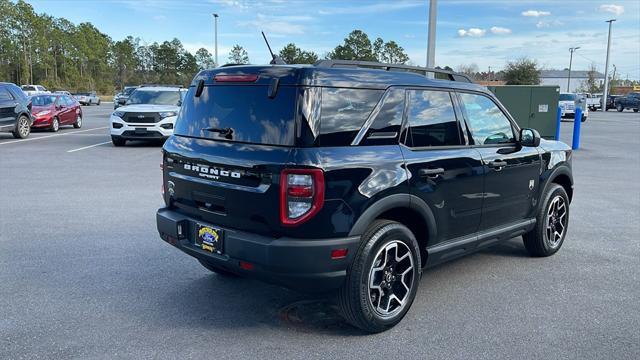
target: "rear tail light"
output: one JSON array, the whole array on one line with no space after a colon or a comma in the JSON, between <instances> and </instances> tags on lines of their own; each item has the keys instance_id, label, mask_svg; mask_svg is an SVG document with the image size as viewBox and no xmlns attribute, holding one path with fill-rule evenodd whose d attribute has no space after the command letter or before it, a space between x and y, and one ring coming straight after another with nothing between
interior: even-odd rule
<instances>
[{"instance_id":1,"label":"rear tail light","mask_svg":"<svg viewBox=\"0 0 640 360\"><path fill-rule=\"evenodd\" d=\"M306 221L312 217L322 208L324 201L324 175L322 170L318 169L286 169L282 171L280 182L281 186L280 197L280 215L281 223L286 226L293 226L298 225Z\"/></svg>"}]
</instances>

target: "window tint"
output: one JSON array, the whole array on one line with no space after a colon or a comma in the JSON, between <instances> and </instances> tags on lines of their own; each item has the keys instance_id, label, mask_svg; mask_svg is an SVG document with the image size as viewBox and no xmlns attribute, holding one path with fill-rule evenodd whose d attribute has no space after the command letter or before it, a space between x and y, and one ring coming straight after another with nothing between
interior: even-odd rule
<instances>
[{"instance_id":1,"label":"window tint","mask_svg":"<svg viewBox=\"0 0 640 360\"><path fill-rule=\"evenodd\" d=\"M356 89L336 88L322 88L321 107L320 134L318 141L321 146L348 146L353 140L384 92L383 90Z\"/></svg>"},{"instance_id":2,"label":"window tint","mask_svg":"<svg viewBox=\"0 0 640 360\"><path fill-rule=\"evenodd\" d=\"M461 93L460 95L466 116L468 126L475 144L480 145L510 143L515 141L514 136L513 129L509 120L492 100L485 96L475 94Z\"/></svg>"},{"instance_id":3,"label":"window tint","mask_svg":"<svg viewBox=\"0 0 640 360\"><path fill-rule=\"evenodd\" d=\"M3 87L0 87L0 101L8 101L13 100L13 99L12 95L8 92L8 90Z\"/></svg>"},{"instance_id":4,"label":"window tint","mask_svg":"<svg viewBox=\"0 0 640 360\"><path fill-rule=\"evenodd\" d=\"M57 97L54 95L38 95L40 96L36 96L32 97L32 102L33 106L51 106L55 102Z\"/></svg>"},{"instance_id":5,"label":"window tint","mask_svg":"<svg viewBox=\"0 0 640 360\"><path fill-rule=\"evenodd\" d=\"M19 87L13 84L9 84L7 88L6 89L12 94L15 99L26 100L27 96Z\"/></svg>"},{"instance_id":6,"label":"window tint","mask_svg":"<svg viewBox=\"0 0 640 360\"><path fill-rule=\"evenodd\" d=\"M405 101L405 89L391 89L382 99L383 103L372 115L374 119L361 143L364 145L383 145L398 144L397 140L401 125Z\"/></svg>"},{"instance_id":7,"label":"window tint","mask_svg":"<svg viewBox=\"0 0 640 360\"><path fill-rule=\"evenodd\" d=\"M180 92L176 89L177 90L137 90L133 92L129 98L127 103L128 105L135 104L142 104L165 105L178 105L181 99ZM88 97L91 94L87 94Z\"/></svg>"},{"instance_id":8,"label":"window tint","mask_svg":"<svg viewBox=\"0 0 640 360\"><path fill-rule=\"evenodd\" d=\"M195 87L190 87L176 123L175 134L217 140L274 145L294 145L295 135L295 120L297 88L292 86L280 86L274 98L268 98L268 86L257 86L221 85L219 86L205 86L202 93L199 97L194 97ZM175 91L176 97L179 92Z\"/></svg>"},{"instance_id":9,"label":"window tint","mask_svg":"<svg viewBox=\"0 0 640 360\"><path fill-rule=\"evenodd\" d=\"M22 90L27 91L36 91L36 88L34 86L30 86L24 85L22 86Z\"/></svg>"},{"instance_id":10,"label":"window tint","mask_svg":"<svg viewBox=\"0 0 640 360\"><path fill-rule=\"evenodd\" d=\"M69 106L73 106L75 105L75 101L70 97L68 96L64 96L64 99L68 107Z\"/></svg>"},{"instance_id":11,"label":"window tint","mask_svg":"<svg viewBox=\"0 0 640 360\"><path fill-rule=\"evenodd\" d=\"M449 92L424 90L408 90L409 106L407 117L409 128L409 133L406 145L414 147L437 146L450 146L461 145L460 128L456 117Z\"/></svg>"}]
</instances>

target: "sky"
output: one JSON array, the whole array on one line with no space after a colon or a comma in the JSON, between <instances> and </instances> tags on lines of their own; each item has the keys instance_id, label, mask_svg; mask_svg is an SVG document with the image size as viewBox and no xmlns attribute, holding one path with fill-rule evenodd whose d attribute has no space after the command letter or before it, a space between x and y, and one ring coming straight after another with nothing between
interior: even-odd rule
<instances>
[{"instance_id":1,"label":"sky","mask_svg":"<svg viewBox=\"0 0 640 360\"><path fill-rule=\"evenodd\" d=\"M428 7L429 0L406 0L386 1L364 0L181 0L27 0L37 12L65 18L75 23L90 22L114 40L120 40L129 35L140 38L144 44L178 38L191 53L203 46L213 53L214 46L213 13L218 13L218 36L219 62L226 62L229 51L234 44L241 44L248 52L251 63L266 63L271 59L259 31L265 31L274 51L292 42L305 50L314 51L322 57L340 43L354 29L364 30L372 40L378 37L395 41L406 50L412 64L424 66L426 62ZM640 0L586 0L578 1L540 0L536 1L474 0L438 0L435 65L456 67L474 64L482 71L503 69L507 62L523 57L535 59L543 69L562 69L568 67L570 47L581 47L573 55L573 70L587 70L592 63L604 73L608 25L605 20L618 19L613 24L610 63L614 65L621 78L640 79Z\"/></svg>"}]
</instances>

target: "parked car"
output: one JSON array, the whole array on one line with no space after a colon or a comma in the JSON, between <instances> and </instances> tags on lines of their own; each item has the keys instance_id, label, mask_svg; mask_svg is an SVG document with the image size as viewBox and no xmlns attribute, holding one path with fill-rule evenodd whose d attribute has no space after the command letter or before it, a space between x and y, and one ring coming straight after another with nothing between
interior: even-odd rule
<instances>
[{"instance_id":1,"label":"parked car","mask_svg":"<svg viewBox=\"0 0 640 360\"><path fill-rule=\"evenodd\" d=\"M616 109L615 100L621 96L619 95L610 95L607 97L606 110L604 111L608 111L610 109Z\"/></svg>"},{"instance_id":2,"label":"parked car","mask_svg":"<svg viewBox=\"0 0 640 360\"><path fill-rule=\"evenodd\" d=\"M80 128L82 125L82 110L79 102L70 96L59 94L50 94L48 95L37 95L32 97L32 113L35 120L32 125L32 128L48 128L50 131L57 132L62 125L73 125L74 128Z\"/></svg>"},{"instance_id":3,"label":"parked car","mask_svg":"<svg viewBox=\"0 0 640 360\"><path fill-rule=\"evenodd\" d=\"M465 75L436 70L452 81L427 78L425 68L364 62L323 60L312 66L234 66L200 71L190 86L172 136L163 145L163 194L165 206L157 211L157 228L162 239L198 260L207 269L220 274L240 274L307 291L336 293L341 312L350 323L369 332L385 331L399 322L409 309L417 293L423 268L523 235L525 248L532 256L550 256L558 251L566 237L573 188L570 147L561 142L543 140L535 129L521 129L497 98L486 88L469 82Z\"/></svg>"},{"instance_id":4,"label":"parked car","mask_svg":"<svg viewBox=\"0 0 640 360\"><path fill-rule=\"evenodd\" d=\"M601 108L601 93L600 95L596 94L584 93L578 93L577 95L581 97L586 99L586 108L587 106L590 111L596 111Z\"/></svg>"},{"instance_id":5,"label":"parked car","mask_svg":"<svg viewBox=\"0 0 640 360\"><path fill-rule=\"evenodd\" d=\"M631 92L626 95L618 97L615 101L615 105L618 112L622 112L626 109L631 109L635 112L638 112L640 105L640 92Z\"/></svg>"},{"instance_id":6,"label":"parked car","mask_svg":"<svg viewBox=\"0 0 640 360\"><path fill-rule=\"evenodd\" d=\"M561 110L561 114L562 118L566 118L575 119L575 111L577 107L581 107L582 111L581 121L583 122L587 120L589 112L589 110L586 104L586 98L573 93L560 93L559 98L559 103L558 105Z\"/></svg>"},{"instance_id":7,"label":"parked car","mask_svg":"<svg viewBox=\"0 0 640 360\"><path fill-rule=\"evenodd\" d=\"M45 86L39 85L23 85L21 88L24 93L28 96L31 96L39 94L46 94L51 92L44 87Z\"/></svg>"},{"instance_id":8,"label":"parked car","mask_svg":"<svg viewBox=\"0 0 640 360\"><path fill-rule=\"evenodd\" d=\"M12 83L0 82L0 131L5 132L12 132L14 137L21 139L27 138L30 133L30 128L33 121L31 113L32 104L30 98L16 85Z\"/></svg>"},{"instance_id":9,"label":"parked car","mask_svg":"<svg viewBox=\"0 0 640 360\"><path fill-rule=\"evenodd\" d=\"M122 91L114 96L114 110L121 106L125 105L126 102L133 91L137 88L139 87L136 86L126 86Z\"/></svg>"},{"instance_id":10,"label":"parked car","mask_svg":"<svg viewBox=\"0 0 640 360\"><path fill-rule=\"evenodd\" d=\"M100 99L97 95L95 91L91 91L93 92L89 92L77 93L72 96L82 105L91 105L93 104L100 105Z\"/></svg>"},{"instance_id":11,"label":"parked car","mask_svg":"<svg viewBox=\"0 0 640 360\"><path fill-rule=\"evenodd\" d=\"M182 103L186 90L180 87L156 86L144 86L136 89L132 92L124 105L113 112L110 118L111 128L111 138L114 146L124 146L127 140L165 140L173 133L174 125Z\"/></svg>"},{"instance_id":12,"label":"parked car","mask_svg":"<svg viewBox=\"0 0 640 360\"><path fill-rule=\"evenodd\" d=\"M60 94L69 96L73 96L72 95L69 91L60 90L59 90L52 92L55 94Z\"/></svg>"}]
</instances>

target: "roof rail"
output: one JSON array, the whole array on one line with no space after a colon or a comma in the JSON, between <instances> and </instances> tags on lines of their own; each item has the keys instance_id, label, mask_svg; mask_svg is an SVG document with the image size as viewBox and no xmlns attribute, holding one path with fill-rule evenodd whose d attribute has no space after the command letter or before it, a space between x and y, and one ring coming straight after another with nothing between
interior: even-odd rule
<instances>
[{"instance_id":1,"label":"roof rail","mask_svg":"<svg viewBox=\"0 0 640 360\"><path fill-rule=\"evenodd\" d=\"M137 87L174 87L181 88L185 87L183 85L167 84L142 84Z\"/></svg>"},{"instance_id":2,"label":"roof rail","mask_svg":"<svg viewBox=\"0 0 640 360\"><path fill-rule=\"evenodd\" d=\"M427 74L432 73L435 75L441 75L441 77L434 76L434 78L446 79L446 80L472 83L473 81L466 75L442 69L430 68L406 65L398 64L389 64L376 62L347 60L321 60L314 63L314 67L323 67L327 68L340 67L369 68L374 69L379 69L387 71L395 71L412 72L427 76Z\"/></svg>"}]
</instances>

